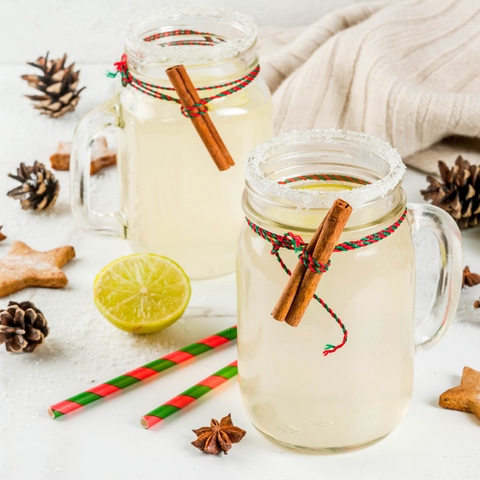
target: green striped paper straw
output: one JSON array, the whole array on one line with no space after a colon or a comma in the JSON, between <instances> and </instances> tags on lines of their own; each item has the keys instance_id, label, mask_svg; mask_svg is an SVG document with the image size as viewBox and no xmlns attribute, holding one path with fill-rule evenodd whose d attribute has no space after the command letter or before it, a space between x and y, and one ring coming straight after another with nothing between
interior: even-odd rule
<instances>
[{"instance_id":1,"label":"green striped paper straw","mask_svg":"<svg viewBox=\"0 0 480 480\"><path fill-rule=\"evenodd\" d=\"M147 429L160 422L169 416L193 402L199 398L225 382L229 379L237 375L238 371L237 361L235 361L192 387L162 405L141 418L141 425Z\"/></svg>"},{"instance_id":2,"label":"green striped paper straw","mask_svg":"<svg viewBox=\"0 0 480 480\"><path fill-rule=\"evenodd\" d=\"M220 346L237 338L237 325L205 338L143 366L124 374L109 381L52 406L48 410L50 417L54 419L78 409L88 404L105 397L136 383L156 374Z\"/></svg>"}]
</instances>

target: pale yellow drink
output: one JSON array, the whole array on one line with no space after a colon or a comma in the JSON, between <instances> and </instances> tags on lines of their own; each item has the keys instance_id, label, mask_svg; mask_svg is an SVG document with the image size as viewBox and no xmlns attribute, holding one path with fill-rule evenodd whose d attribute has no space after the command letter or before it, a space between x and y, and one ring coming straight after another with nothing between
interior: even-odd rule
<instances>
[{"instance_id":1,"label":"pale yellow drink","mask_svg":"<svg viewBox=\"0 0 480 480\"><path fill-rule=\"evenodd\" d=\"M408 222L404 222L395 234L375 245L345 253L334 253L330 269L323 277L316 292L334 311L338 312L348 331L348 343L341 349L325 358L322 353L326 344L340 344L344 335L335 321L316 301L312 301L299 326L294 328L274 320L270 314L288 278L275 258L270 255L271 245L247 227L243 229L239 243L237 269L239 324L239 360L243 400L252 423L265 434L278 442L308 450L334 450L364 445L381 438L391 432L405 415L411 398L413 386L415 261ZM298 259L293 252L282 249L281 257L291 270ZM392 215L387 221L372 229L378 231L397 220ZM360 239L358 234L342 235L340 241ZM307 243L311 237L303 234L303 238ZM281 230L269 229L282 235Z\"/></svg>"},{"instance_id":2,"label":"pale yellow drink","mask_svg":"<svg viewBox=\"0 0 480 480\"><path fill-rule=\"evenodd\" d=\"M71 154L72 211L81 228L92 234L117 238L127 238L134 252L156 254L170 258L180 265L191 279L211 278L233 272L235 268L235 242L244 217L239 200L244 186L244 165L251 150L257 145L271 138L273 134L272 102L269 90L262 76L259 59L255 49L257 28L252 18L240 13L213 6L178 5L145 14L131 21L126 31L125 53L115 65L117 78L115 96L90 112L78 123ZM100 213L91 209L89 175L90 147L96 135L111 124L117 127L117 151L121 196L121 208L119 212ZM194 86L207 105L211 119L236 164L225 171L219 171L193 126L192 121L181 113L181 106L166 73L167 68L182 64Z\"/></svg>"},{"instance_id":3,"label":"pale yellow drink","mask_svg":"<svg viewBox=\"0 0 480 480\"><path fill-rule=\"evenodd\" d=\"M189 119L180 114L178 104L157 100L131 90L121 92L122 116L124 127L118 130L119 164L121 178L123 211L128 222L127 237L133 250L159 254L170 258L182 266L190 278L207 278L234 271L235 243L244 217L239 200L244 186L244 164L252 148L273 135L271 99L265 85L256 83L240 92L209 104L211 118L235 162L235 166L224 172L218 170ZM215 79L204 78L203 84L215 84Z\"/></svg>"},{"instance_id":4,"label":"pale yellow drink","mask_svg":"<svg viewBox=\"0 0 480 480\"><path fill-rule=\"evenodd\" d=\"M413 381L415 273L415 257L408 217L394 233L375 244L346 252L332 253L330 270L321 277L316 293L339 317L349 331L346 345L324 357L325 345L341 345L344 332L335 320L316 300L312 300L299 326L295 328L272 318L271 313L287 282L288 276L271 252L273 245L246 225L242 228L237 247L238 338L240 386L244 405L252 424L271 439L288 447L313 452L336 452L364 447L386 436L397 426L405 414L411 400ZM248 218L259 228L281 236L290 231L308 243L335 198L342 198L352 205L353 211L339 242L358 240L391 226L400 218L406 208L406 198L399 185L405 169L398 154L379 140L349 132L314 131L287 134L258 147L249 158L246 171L247 187L243 197L243 207ZM281 247L280 256L291 271L299 258L293 251Z\"/></svg>"}]
</instances>

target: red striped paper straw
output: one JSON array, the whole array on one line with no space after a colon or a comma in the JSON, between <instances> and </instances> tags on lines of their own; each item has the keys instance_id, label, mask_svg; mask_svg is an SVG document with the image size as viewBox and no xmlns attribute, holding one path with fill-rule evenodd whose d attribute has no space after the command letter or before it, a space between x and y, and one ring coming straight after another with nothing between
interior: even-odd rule
<instances>
[{"instance_id":1,"label":"red striped paper straw","mask_svg":"<svg viewBox=\"0 0 480 480\"><path fill-rule=\"evenodd\" d=\"M214 335L205 338L143 366L124 374L109 381L52 406L48 410L50 417L54 419L78 409L88 404L105 397L167 369L191 359L237 338L237 327L233 326Z\"/></svg>"},{"instance_id":2,"label":"red striped paper straw","mask_svg":"<svg viewBox=\"0 0 480 480\"><path fill-rule=\"evenodd\" d=\"M237 360L230 364L172 399L162 405L141 418L141 425L147 429L160 422L169 416L193 402L199 398L225 382L231 378L237 375L238 371Z\"/></svg>"}]
</instances>

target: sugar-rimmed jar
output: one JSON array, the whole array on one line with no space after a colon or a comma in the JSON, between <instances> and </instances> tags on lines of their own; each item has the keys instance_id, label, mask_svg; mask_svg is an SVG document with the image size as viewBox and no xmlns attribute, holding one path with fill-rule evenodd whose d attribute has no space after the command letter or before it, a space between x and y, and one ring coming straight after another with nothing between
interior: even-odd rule
<instances>
[{"instance_id":1,"label":"sugar-rimmed jar","mask_svg":"<svg viewBox=\"0 0 480 480\"><path fill-rule=\"evenodd\" d=\"M257 147L246 164L246 188L243 195L243 206L247 219L239 238L237 250L238 334L240 388L245 409L253 425L269 438L287 447L314 453L340 452L365 447L385 437L397 426L407 411L412 396L414 352L431 347L442 338L452 321L460 294L462 270L461 235L453 219L443 210L430 205L408 204L401 183L405 168L398 153L386 143L363 134L332 130L299 132L283 135ZM299 326L295 328L273 319L271 313L288 279L282 265L270 254L275 246L286 268L293 269L298 259L293 247L309 241L336 198L346 200L354 209L340 240L340 246L332 256L330 269L323 275L316 292L327 308L312 300ZM441 253L441 263L435 299L426 317L415 325L415 256L411 233L421 228L431 230L437 238ZM370 245L371 234L379 234ZM292 249L284 248L289 241Z\"/></svg>"},{"instance_id":2,"label":"sugar-rimmed jar","mask_svg":"<svg viewBox=\"0 0 480 480\"><path fill-rule=\"evenodd\" d=\"M255 49L257 27L249 16L221 8L188 6L165 8L134 19L126 32L125 57L116 67L126 66L133 81L119 83L114 97L90 112L82 119L76 129L71 156L72 210L79 225L88 233L127 239L135 252L148 252L167 256L180 264L191 278L209 278L232 272L235 264L235 242L243 216L238 201L244 185L244 164L252 147L272 137L273 132L272 109L270 93L260 74L250 83L235 93L208 102L209 114L235 162L235 166L224 172L218 170L188 118L182 114L178 104L155 97L154 92L176 97L175 93L161 88L170 86L165 70L173 65L184 64L196 88L209 88L198 92L202 98L225 91L231 83L257 72L258 58ZM121 196L121 211L103 216L92 210L89 199L89 178L90 148L93 139L105 126L117 126L117 150ZM159 90L152 89L151 85L159 86ZM210 91L211 86L222 87Z\"/></svg>"}]
</instances>

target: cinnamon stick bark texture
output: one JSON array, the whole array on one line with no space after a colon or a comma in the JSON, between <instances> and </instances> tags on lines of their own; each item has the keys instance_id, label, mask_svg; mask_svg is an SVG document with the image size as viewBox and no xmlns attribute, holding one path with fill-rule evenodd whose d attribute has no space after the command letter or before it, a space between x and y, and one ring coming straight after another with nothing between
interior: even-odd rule
<instances>
[{"instance_id":1,"label":"cinnamon stick bark texture","mask_svg":"<svg viewBox=\"0 0 480 480\"><path fill-rule=\"evenodd\" d=\"M296 294L304 276L307 268L302 261L298 261L298 262L289 279L289 280L272 312L273 319L284 322L294 300ZM309 243L306 251L311 255L313 255L315 247L325 222L326 216L317 229Z\"/></svg>"},{"instance_id":2,"label":"cinnamon stick bark texture","mask_svg":"<svg viewBox=\"0 0 480 480\"><path fill-rule=\"evenodd\" d=\"M273 317L283 319L290 325L295 327L298 326L309 304L312 299L323 273L316 273L307 268L299 261L303 268L302 270L298 264L292 276L297 272L294 280L288 283L284 291L280 300L275 307L273 314L279 313ZM313 253L310 251L311 245L307 246L307 251L311 254L316 261L322 264L327 264L331 256L352 211L351 206L345 201L337 199L317 231L310 243L314 244ZM288 313L284 313L289 305ZM317 242L314 241L318 233ZM302 271L303 275L299 281Z\"/></svg>"},{"instance_id":3,"label":"cinnamon stick bark texture","mask_svg":"<svg viewBox=\"0 0 480 480\"><path fill-rule=\"evenodd\" d=\"M235 164L212 121L208 113L204 113L203 115L193 116L190 119L215 163L220 171L226 170ZM184 66L182 65L177 65L166 70L167 75L175 90L184 109L188 109L200 103L201 100ZM197 114L206 110L205 105L192 110L185 110L194 114Z\"/></svg>"}]
</instances>

